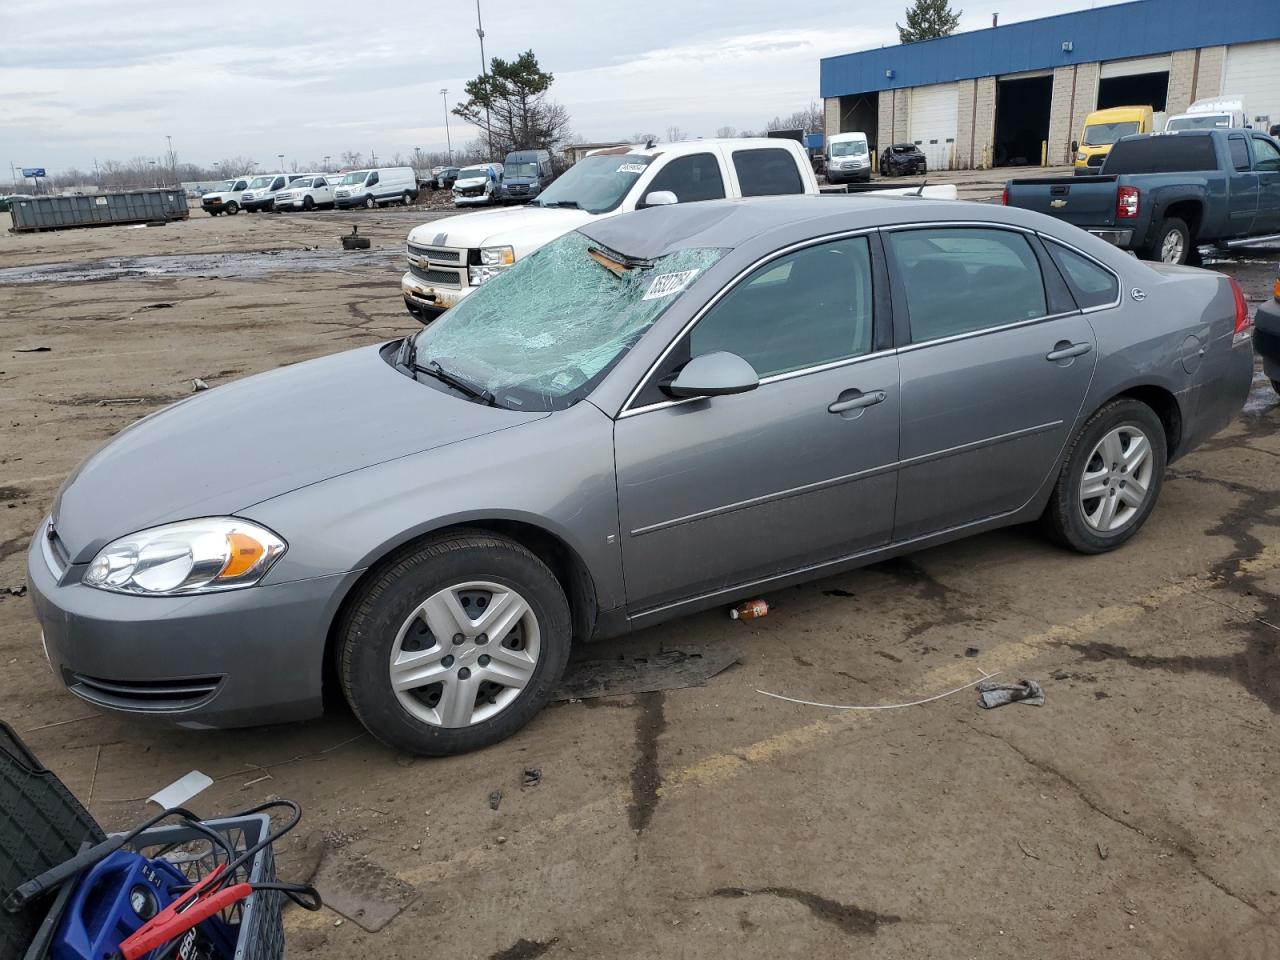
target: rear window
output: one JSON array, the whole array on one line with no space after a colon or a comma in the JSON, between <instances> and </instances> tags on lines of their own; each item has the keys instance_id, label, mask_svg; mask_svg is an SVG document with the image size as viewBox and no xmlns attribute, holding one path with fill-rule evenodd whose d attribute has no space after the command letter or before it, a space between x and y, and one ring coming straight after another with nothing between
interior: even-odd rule
<instances>
[{"instance_id":1,"label":"rear window","mask_svg":"<svg viewBox=\"0 0 1280 960\"><path fill-rule=\"evenodd\" d=\"M734 151L733 160L743 197L787 194L800 194L804 192L804 186L794 157L788 150L777 148L762 148Z\"/></svg>"},{"instance_id":2,"label":"rear window","mask_svg":"<svg viewBox=\"0 0 1280 960\"><path fill-rule=\"evenodd\" d=\"M1121 141L1114 146L1103 167L1103 172L1108 175L1200 171L1212 171L1218 168L1212 137L1203 135L1180 136L1153 136Z\"/></svg>"},{"instance_id":3,"label":"rear window","mask_svg":"<svg viewBox=\"0 0 1280 960\"><path fill-rule=\"evenodd\" d=\"M1114 304L1119 294L1118 281L1112 273L1086 257L1056 243L1050 242L1045 244L1050 255L1066 279L1076 302L1081 309L1086 309Z\"/></svg>"}]
</instances>

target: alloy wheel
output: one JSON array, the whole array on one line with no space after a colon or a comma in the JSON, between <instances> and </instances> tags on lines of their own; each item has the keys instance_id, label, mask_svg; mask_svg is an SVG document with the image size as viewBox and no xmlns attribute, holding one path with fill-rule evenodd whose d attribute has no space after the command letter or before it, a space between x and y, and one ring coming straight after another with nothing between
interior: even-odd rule
<instances>
[{"instance_id":1,"label":"alloy wheel","mask_svg":"<svg viewBox=\"0 0 1280 960\"><path fill-rule=\"evenodd\" d=\"M509 586L485 581L471 581L444 588L430 596L411 613L396 635L389 662L391 684L401 705L414 717L433 726L456 728L471 726L492 718L512 704L531 681L541 650L539 623L528 601Z\"/></svg>"},{"instance_id":2,"label":"alloy wheel","mask_svg":"<svg viewBox=\"0 0 1280 960\"><path fill-rule=\"evenodd\" d=\"M1177 230L1171 230L1165 237L1161 246L1161 261L1170 264L1177 264L1182 262L1184 249L1184 244L1182 236Z\"/></svg>"},{"instance_id":3,"label":"alloy wheel","mask_svg":"<svg viewBox=\"0 0 1280 960\"><path fill-rule=\"evenodd\" d=\"M1100 533L1112 533L1124 527L1138 514L1147 498L1152 478L1154 459L1150 440L1139 427L1126 423L1111 430L1095 446L1086 464L1080 484L1079 500L1084 519L1090 528Z\"/></svg>"}]
</instances>

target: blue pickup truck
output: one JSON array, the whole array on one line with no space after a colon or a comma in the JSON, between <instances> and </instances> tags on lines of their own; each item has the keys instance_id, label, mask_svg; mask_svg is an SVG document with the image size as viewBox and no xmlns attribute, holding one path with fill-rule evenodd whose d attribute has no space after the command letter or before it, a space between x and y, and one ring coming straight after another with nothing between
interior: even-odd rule
<instances>
[{"instance_id":1,"label":"blue pickup truck","mask_svg":"<svg viewBox=\"0 0 1280 960\"><path fill-rule=\"evenodd\" d=\"M1244 129L1217 129L1131 136L1116 142L1098 176L1016 179L1006 183L1003 203L1055 216L1150 260L1177 263L1193 261L1200 246L1229 247L1280 235L1280 143L1262 132Z\"/></svg>"}]
</instances>

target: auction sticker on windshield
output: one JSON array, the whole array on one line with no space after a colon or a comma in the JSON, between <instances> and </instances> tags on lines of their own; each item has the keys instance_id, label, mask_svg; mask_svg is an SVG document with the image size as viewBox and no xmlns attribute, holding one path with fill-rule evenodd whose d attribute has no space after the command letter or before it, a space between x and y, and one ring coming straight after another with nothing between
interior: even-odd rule
<instances>
[{"instance_id":1,"label":"auction sticker on windshield","mask_svg":"<svg viewBox=\"0 0 1280 960\"><path fill-rule=\"evenodd\" d=\"M627 173L640 174L644 172L647 165L640 163L624 163L617 168L616 173Z\"/></svg>"},{"instance_id":2,"label":"auction sticker on windshield","mask_svg":"<svg viewBox=\"0 0 1280 960\"><path fill-rule=\"evenodd\" d=\"M651 300L672 295L685 289L693 279L700 271L696 269L677 272L660 274L653 278L641 300Z\"/></svg>"}]
</instances>

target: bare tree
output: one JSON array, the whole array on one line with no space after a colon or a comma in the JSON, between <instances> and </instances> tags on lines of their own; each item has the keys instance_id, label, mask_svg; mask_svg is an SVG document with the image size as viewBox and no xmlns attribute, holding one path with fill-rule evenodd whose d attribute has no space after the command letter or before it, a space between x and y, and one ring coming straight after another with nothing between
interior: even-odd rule
<instances>
[{"instance_id":1,"label":"bare tree","mask_svg":"<svg viewBox=\"0 0 1280 960\"><path fill-rule=\"evenodd\" d=\"M734 126L722 126L717 128L715 136L722 139L727 138L734 138L739 134Z\"/></svg>"},{"instance_id":2,"label":"bare tree","mask_svg":"<svg viewBox=\"0 0 1280 960\"><path fill-rule=\"evenodd\" d=\"M354 168L363 166L363 154L358 151L353 151L347 150L340 155L343 167Z\"/></svg>"},{"instance_id":3,"label":"bare tree","mask_svg":"<svg viewBox=\"0 0 1280 960\"><path fill-rule=\"evenodd\" d=\"M683 140L690 139L689 133L677 125L667 126L666 133L666 138L667 142L675 142Z\"/></svg>"},{"instance_id":4,"label":"bare tree","mask_svg":"<svg viewBox=\"0 0 1280 960\"><path fill-rule=\"evenodd\" d=\"M628 139L629 143L641 144L651 142L656 142L661 138L655 133L633 133Z\"/></svg>"},{"instance_id":5,"label":"bare tree","mask_svg":"<svg viewBox=\"0 0 1280 960\"><path fill-rule=\"evenodd\" d=\"M825 125L825 118L823 108L814 100L805 109L796 111L785 117L776 117L765 125L767 131L789 130L800 129L807 133L814 132L821 132Z\"/></svg>"}]
</instances>

